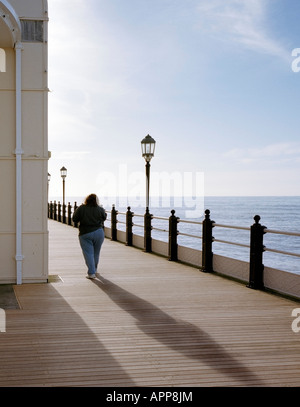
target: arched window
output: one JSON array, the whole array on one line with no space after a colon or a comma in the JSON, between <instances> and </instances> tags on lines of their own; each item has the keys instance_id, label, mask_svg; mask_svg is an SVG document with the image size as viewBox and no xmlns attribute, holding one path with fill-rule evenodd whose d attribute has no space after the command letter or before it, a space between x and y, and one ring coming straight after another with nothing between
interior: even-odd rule
<instances>
[{"instance_id":1,"label":"arched window","mask_svg":"<svg viewBox=\"0 0 300 407\"><path fill-rule=\"evenodd\" d=\"M6 55L4 49L1 49L0 47L0 73L5 72L6 72Z\"/></svg>"}]
</instances>

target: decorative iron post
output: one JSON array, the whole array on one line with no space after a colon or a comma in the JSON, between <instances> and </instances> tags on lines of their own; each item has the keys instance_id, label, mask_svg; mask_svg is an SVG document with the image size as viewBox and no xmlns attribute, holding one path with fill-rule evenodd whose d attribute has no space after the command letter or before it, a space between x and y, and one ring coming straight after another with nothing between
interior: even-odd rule
<instances>
[{"instance_id":1,"label":"decorative iron post","mask_svg":"<svg viewBox=\"0 0 300 407\"><path fill-rule=\"evenodd\" d=\"M67 210L66 205L64 202L62 205L62 221L65 225L67 223L66 220L66 208Z\"/></svg>"},{"instance_id":2,"label":"decorative iron post","mask_svg":"<svg viewBox=\"0 0 300 407\"><path fill-rule=\"evenodd\" d=\"M255 289L264 289L264 285L263 272L264 268L263 261L263 253L265 248L263 244L263 236L266 232L265 231L266 227L261 225L259 222L261 218L258 214L254 217L255 223L251 226L250 243L250 262L249 283L248 287Z\"/></svg>"},{"instance_id":3,"label":"decorative iron post","mask_svg":"<svg viewBox=\"0 0 300 407\"><path fill-rule=\"evenodd\" d=\"M55 200L54 202L54 206L53 204L54 212L54 219L56 222L57 218L57 204Z\"/></svg>"},{"instance_id":4,"label":"decorative iron post","mask_svg":"<svg viewBox=\"0 0 300 407\"><path fill-rule=\"evenodd\" d=\"M113 241L117 241L117 216L118 212L115 209L115 205L112 205L111 218L111 240Z\"/></svg>"},{"instance_id":5,"label":"decorative iron post","mask_svg":"<svg viewBox=\"0 0 300 407\"><path fill-rule=\"evenodd\" d=\"M146 211L144 217L144 251L149 253L152 252L152 239L151 235L152 225L151 227L152 214L149 213L149 209L147 206Z\"/></svg>"},{"instance_id":6,"label":"decorative iron post","mask_svg":"<svg viewBox=\"0 0 300 407\"><path fill-rule=\"evenodd\" d=\"M175 210L171 210L171 215L169 218L169 246L168 253L170 262L171 261L177 261L178 259L178 248L177 239L178 233L177 226L179 218L175 216Z\"/></svg>"},{"instance_id":7,"label":"decorative iron post","mask_svg":"<svg viewBox=\"0 0 300 407\"><path fill-rule=\"evenodd\" d=\"M77 204L76 200L74 203L73 215L75 213L78 207ZM78 223L75 223L74 221L73 226L76 228L78 228Z\"/></svg>"},{"instance_id":8,"label":"decorative iron post","mask_svg":"<svg viewBox=\"0 0 300 407\"><path fill-rule=\"evenodd\" d=\"M214 222L210 218L210 210L205 210L205 218L202 224L202 231L203 229L202 236L202 271L205 272L213 272L213 259L212 244L213 240L212 231Z\"/></svg>"},{"instance_id":9,"label":"decorative iron post","mask_svg":"<svg viewBox=\"0 0 300 407\"><path fill-rule=\"evenodd\" d=\"M128 246L132 246L133 244L133 234L132 229L133 223L132 221L134 213L129 209L131 209L130 206L128 206L126 214L126 245Z\"/></svg>"},{"instance_id":10,"label":"decorative iron post","mask_svg":"<svg viewBox=\"0 0 300 407\"><path fill-rule=\"evenodd\" d=\"M49 210L49 218L52 219L53 219L53 204L51 200Z\"/></svg>"},{"instance_id":11,"label":"decorative iron post","mask_svg":"<svg viewBox=\"0 0 300 407\"><path fill-rule=\"evenodd\" d=\"M68 225L71 226L72 222L72 207L69 201L67 209L68 215Z\"/></svg>"},{"instance_id":12,"label":"decorative iron post","mask_svg":"<svg viewBox=\"0 0 300 407\"><path fill-rule=\"evenodd\" d=\"M59 200L58 205L58 220L57 218L58 222L60 222L62 221L61 214L61 204Z\"/></svg>"}]
</instances>

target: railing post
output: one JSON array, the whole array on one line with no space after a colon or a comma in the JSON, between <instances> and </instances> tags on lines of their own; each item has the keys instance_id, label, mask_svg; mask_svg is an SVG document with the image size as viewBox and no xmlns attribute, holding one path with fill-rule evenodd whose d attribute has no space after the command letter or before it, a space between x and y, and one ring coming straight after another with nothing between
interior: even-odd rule
<instances>
[{"instance_id":1,"label":"railing post","mask_svg":"<svg viewBox=\"0 0 300 407\"><path fill-rule=\"evenodd\" d=\"M70 227L72 224L72 207L69 201L67 209L68 215L68 222L67 222Z\"/></svg>"},{"instance_id":2,"label":"railing post","mask_svg":"<svg viewBox=\"0 0 300 407\"><path fill-rule=\"evenodd\" d=\"M152 214L149 213L149 209L147 206L146 211L144 217L144 251L150 253L152 252L152 239L151 235L152 225L151 227Z\"/></svg>"},{"instance_id":3,"label":"railing post","mask_svg":"<svg viewBox=\"0 0 300 407\"><path fill-rule=\"evenodd\" d=\"M213 222L210 218L210 210L206 209L208 210L205 210L205 218L202 224L202 271L205 272L213 272L213 258L212 245L213 239L212 232L214 220Z\"/></svg>"},{"instance_id":4,"label":"railing post","mask_svg":"<svg viewBox=\"0 0 300 407\"><path fill-rule=\"evenodd\" d=\"M78 207L77 204L76 200L74 203L73 215L74 214ZM76 228L78 228L78 223L75 223L74 221L73 226Z\"/></svg>"},{"instance_id":5,"label":"railing post","mask_svg":"<svg viewBox=\"0 0 300 407\"><path fill-rule=\"evenodd\" d=\"M255 289L264 289L264 285L263 272L264 268L263 261L263 253L265 248L263 244L263 236L266 232L265 231L266 227L261 225L259 222L261 218L258 214L254 217L255 223L251 226L250 243L250 262L249 279L249 283L248 287Z\"/></svg>"},{"instance_id":6,"label":"railing post","mask_svg":"<svg viewBox=\"0 0 300 407\"><path fill-rule=\"evenodd\" d=\"M169 260L172 261L177 261L178 259L178 248L177 239L178 233L177 226L179 218L175 216L175 210L171 210L171 215L169 218L169 241L168 250Z\"/></svg>"},{"instance_id":7,"label":"railing post","mask_svg":"<svg viewBox=\"0 0 300 407\"><path fill-rule=\"evenodd\" d=\"M57 204L55 200L54 202L54 219L56 222L57 218Z\"/></svg>"},{"instance_id":8,"label":"railing post","mask_svg":"<svg viewBox=\"0 0 300 407\"><path fill-rule=\"evenodd\" d=\"M64 202L62 205L62 221L65 225L66 223L66 205Z\"/></svg>"},{"instance_id":9,"label":"railing post","mask_svg":"<svg viewBox=\"0 0 300 407\"><path fill-rule=\"evenodd\" d=\"M49 210L48 215L49 219L53 219L53 205L52 201L50 201L49 208Z\"/></svg>"},{"instance_id":10,"label":"railing post","mask_svg":"<svg viewBox=\"0 0 300 407\"><path fill-rule=\"evenodd\" d=\"M130 206L128 206L126 214L126 245L128 246L132 246L133 244L133 234L132 229L133 223L132 221L134 213L129 209L131 209Z\"/></svg>"},{"instance_id":11,"label":"railing post","mask_svg":"<svg viewBox=\"0 0 300 407\"><path fill-rule=\"evenodd\" d=\"M54 215L54 206L51 200L50 207L50 218L53 219Z\"/></svg>"},{"instance_id":12,"label":"railing post","mask_svg":"<svg viewBox=\"0 0 300 407\"><path fill-rule=\"evenodd\" d=\"M58 205L58 220L57 218L58 222L61 222L62 218L61 217L61 204L59 200Z\"/></svg>"},{"instance_id":13,"label":"railing post","mask_svg":"<svg viewBox=\"0 0 300 407\"><path fill-rule=\"evenodd\" d=\"M115 205L112 205L111 218L111 240L113 241L117 241L117 216L118 212L115 209Z\"/></svg>"}]
</instances>

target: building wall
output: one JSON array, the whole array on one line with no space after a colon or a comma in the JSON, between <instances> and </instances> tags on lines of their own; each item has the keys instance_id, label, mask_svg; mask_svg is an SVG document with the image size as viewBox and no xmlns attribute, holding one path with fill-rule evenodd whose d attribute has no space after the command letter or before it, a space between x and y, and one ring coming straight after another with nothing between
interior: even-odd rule
<instances>
[{"instance_id":1,"label":"building wall","mask_svg":"<svg viewBox=\"0 0 300 407\"><path fill-rule=\"evenodd\" d=\"M22 96L21 111L22 123L21 127L22 141L22 174L21 178L22 192L22 219L21 223L22 251L24 258L22 262L22 283L31 282L46 282L48 277L48 253L47 196L48 152L47 119L48 82L47 73L47 23L48 19L47 0L6 0L5 4L10 3L20 20L39 20L43 26L43 41L26 40L22 38L21 66ZM5 51L6 67L5 72L0 72L0 121L1 125L0 168L0 284L9 283L16 283L16 196L16 157L15 153L16 145L16 54L13 46L1 40L7 37L7 28L3 22L0 25L0 47Z\"/></svg>"}]
</instances>

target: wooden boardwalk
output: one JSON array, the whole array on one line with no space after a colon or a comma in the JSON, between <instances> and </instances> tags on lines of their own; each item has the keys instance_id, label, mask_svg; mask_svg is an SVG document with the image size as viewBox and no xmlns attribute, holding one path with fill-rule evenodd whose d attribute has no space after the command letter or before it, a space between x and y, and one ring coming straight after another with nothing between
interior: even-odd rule
<instances>
[{"instance_id":1,"label":"wooden boardwalk","mask_svg":"<svg viewBox=\"0 0 300 407\"><path fill-rule=\"evenodd\" d=\"M300 386L300 333L294 333L291 328L293 309L300 307L299 303L267 293L249 289L243 285L218 276L203 273L196 269L105 239L101 255L100 278L96 280L85 279L86 269L78 243L77 230L49 220L50 242L50 272L53 282L46 284L31 284L14 287L21 308L6 310L7 327L5 333L0 333L0 386L228 386Z\"/></svg>"}]
</instances>

